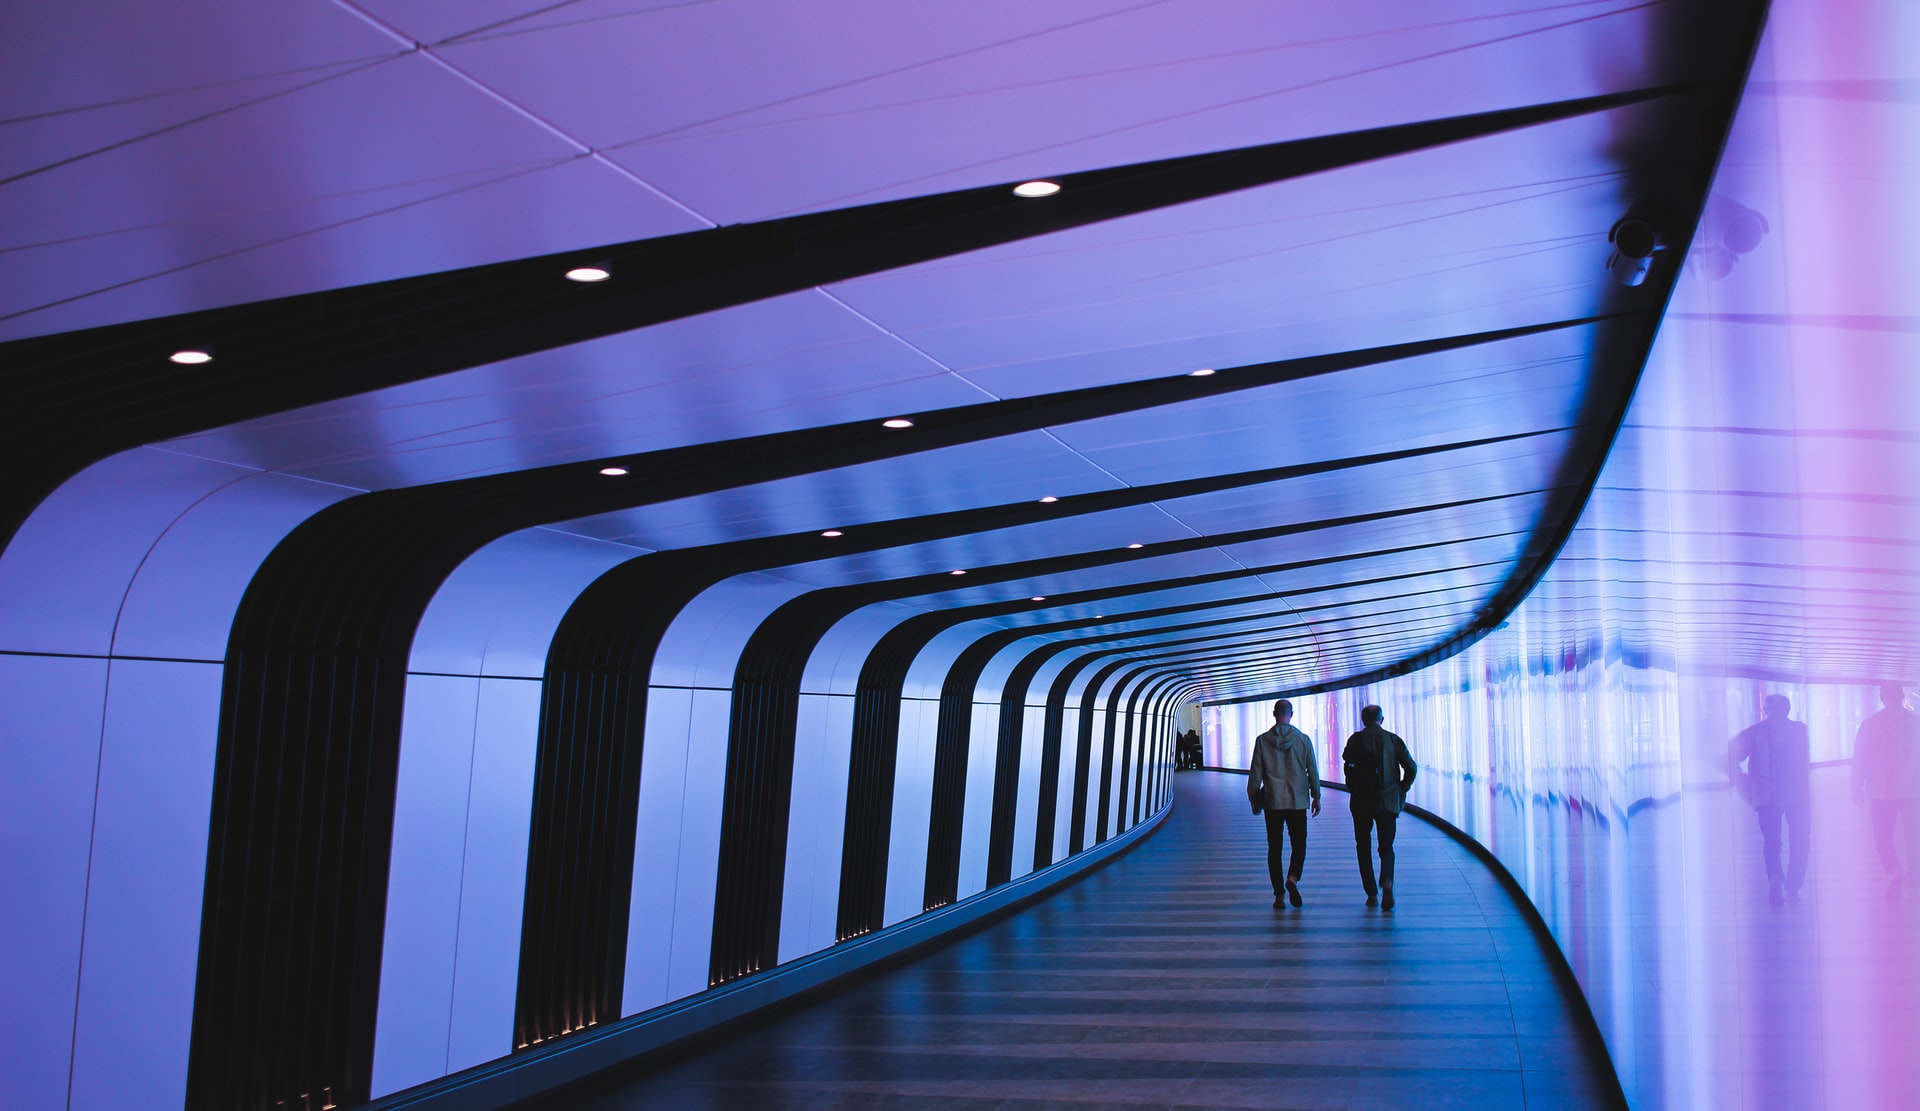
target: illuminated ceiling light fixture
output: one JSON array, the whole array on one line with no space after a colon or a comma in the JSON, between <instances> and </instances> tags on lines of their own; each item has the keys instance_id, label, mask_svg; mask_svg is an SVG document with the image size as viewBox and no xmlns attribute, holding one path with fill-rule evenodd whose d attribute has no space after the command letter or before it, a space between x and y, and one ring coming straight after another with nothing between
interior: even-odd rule
<instances>
[{"instance_id":1,"label":"illuminated ceiling light fixture","mask_svg":"<svg viewBox=\"0 0 1920 1111\"><path fill-rule=\"evenodd\" d=\"M1029 601L1036 602L1042 602L1046 600L1045 596L1033 596Z\"/></svg>"},{"instance_id":2,"label":"illuminated ceiling light fixture","mask_svg":"<svg viewBox=\"0 0 1920 1111\"><path fill-rule=\"evenodd\" d=\"M611 271L602 266L579 266L567 270L564 275L567 280L579 283L588 284L606 281L611 277Z\"/></svg>"},{"instance_id":3,"label":"illuminated ceiling light fixture","mask_svg":"<svg viewBox=\"0 0 1920 1111\"><path fill-rule=\"evenodd\" d=\"M826 538L837 538L843 535L842 531L834 529L830 529L822 532L820 535Z\"/></svg>"},{"instance_id":4,"label":"illuminated ceiling light fixture","mask_svg":"<svg viewBox=\"0 0 1920 1111\"><path fill-rule=\"evenodd\" d=\"M1127 545L1128 550L1133 550L1140 549L1144 547L1143 543L1135 542Z\"/></svg>"},{"instance_id":5,"label":"illuminated ceiling light fixture","mask_svg":"<svg viewBox=\"0 0 1920 1111\"><path fill-rule=\"evenodd\" d=\"M956 569L949 571L950 575L957 576L965 575L967 572L963 569Z\"/></svg>"},{"instance_id":6,"label":"illuminated ceiling light fixture","mask_svg":"<svg viewBox=\"0 0 1920 1111\"><path fill-rule=\"evenodd\" d=\"M627 468L615 466L602 467L598 472L601 476L616 477L626 476L629 472Z\"/></svg>"},{"instance_id":7,"label":"illuminated ceiling light fixture","mask_svg":"<svg viewBox=\"0 0 1920 1111\"><path fill-rule=\"evenodd\" d=\"M1197 377L1206 377L1215 375L1217 373L1215 369L1211 368L1200 368L1189 372L1188 376Z\"/></svg>"},{"instance_id":8,"label":"illuminated ceiling light fixture","mask_svg":"<svg viewBox=\"0 0 1920 1111\"><path fill-rule=\"evenodd\" d=\"M904 429L911 428L915 425L912 420L905 418L891 418L882 422L883 427L890 429Z\"/></svg>"},{"instance_id":9,"label":"illuminated ceiling light fixture","mask_svg":"<svg viewBox=\"0 0 1920 1111\"><path fill-rule=\"evenodd\" d=\"M208 351L201 349L185 349L176 351L168 357L171 362L182 365L201 365L211 362L213 357Z\"/></svg>"},{"instance_id":10,"label":"illuminated ceiling light fixture","mask_svg":"<svg viewBox=\"0 0 1920 1111\"><path fill-rule=\"evenodd\" d=\"M1059 500L1056 496L1048 495L1038 499L1039 503L1044 504L1051 504L1055 503Z\"/></svg>"},{"instance_id":11,"label":"illuminated ceiling light fixture","mask_svg":"<svg viewBox=\"0 0 1920 1111\"><path fill-rule=\"evenodd\" d=\"M1061 191L1061 185L1055 182L1046 180L1032 180L1017 185L1012 189L1015 195L1024 198L1041 198L1055 195Z\"/></svg>"}]
</instances>

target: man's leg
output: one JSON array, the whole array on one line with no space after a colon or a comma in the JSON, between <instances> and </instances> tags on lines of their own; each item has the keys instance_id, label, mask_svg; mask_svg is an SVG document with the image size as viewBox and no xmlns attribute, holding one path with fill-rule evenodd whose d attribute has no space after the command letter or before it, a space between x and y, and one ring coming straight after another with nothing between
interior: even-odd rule
<instances>
[{"instance_id":1,"label":"man's leg","mask_svg":"<svg viewBox=\"0 0 1920 1111\"><path fill-rule=\"evenodd\" d=\"M1781 864L1781 827L1782 815L1780 808L1773 806L1761 806L1755 811L1762 838L1762 856L1770 887L1769 900L1776 905L1783 901L1784 871Z\"/></svg>"},{"instance_id":2,"label":"man's leg","mask_svg":"<svg viewBox=\"0 0 1920 1111\"><path fill-rule=\"evenodd\" d=\"M1372 852L1371 837L1373 822L1372 816L1353 814L1352 818L1355 838L1359 872L1363 887L1370 899L1376 897L1377 890L1372 862Z\"/></svg>"},{"instance_id":3,"label":"man's leg","mask_svg":"<svg viewBox=\"0 0 1920 1111\"><path fill-rule=\"evenodd\" d=\"M1284 819L1280 810L1263 810L1266 829L1268 850L1267 861L1270 879L1277 905L1283 893L1284 876L1283 859Z\"/></svg>"},{"instance_id":4,"label":"man's leg","mask_svg":"<svg viewBox=\"0 0 1920 1111\"><path fill-rule=\"evenodd\" d=\"M1284 811L1290 842L1290 852L1287 871L1287 876L1296 881L1302 876L1306 851L1307 827L1307 812L1304 808Z\"/></svg>"},{"instance_id":5,"label":"man's leg","mask_svg":"<svg viewBox=\"0 0 1920 1111\"><path fill-rule=\"evenodd\" d=\"M1810 859L1810 807L1805 803L1784 810L1784 815L1788 824L1789 852L1786 875L1786 886L1789 893L1796 894L1804 883Z\"/></svg>"},{"instance_id":6,"label":"man's leg","mask_svg":"<svg viewBox=\"0 0 1920 1111\"><path fill-rule=\"evenodd\" d=\"M1383 887L1390 887L1394 881L1395 864L1394 843L1397 827L1398 813L1382 813L1377 818L1379 834L1380 880Z\"/></svg>"}]
</instances>

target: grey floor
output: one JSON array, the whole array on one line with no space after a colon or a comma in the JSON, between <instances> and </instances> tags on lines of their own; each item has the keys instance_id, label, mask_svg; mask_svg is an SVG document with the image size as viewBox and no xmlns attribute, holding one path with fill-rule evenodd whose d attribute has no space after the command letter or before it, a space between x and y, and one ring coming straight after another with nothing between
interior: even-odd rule
<instances>
[{"instance_id":1,"label":"grey floor","mask_svg":"<svg viewBox=\"0 0 1920 1111\"><path fill-rule=\"evenodd\" d=\"M1176 805L1165 827L1108 866L1040 903L913 962L701 1052L605 1080L542 1105L605 1111L616 1108L1049 1107L1461 1108L1474 1110L1609 1107L1610 1068L1581 1035L1575 1009L1510 895L1476 858L1438 831L1411 816L1401 819L1396 911L1368 910L1358 881L1345 796L1329 790L1323 814L1311 822L1302 909L1272 909L1262 824L1245 805L1245 777L1209 771L1177 775Z\"/></svg>"}]
</instances>

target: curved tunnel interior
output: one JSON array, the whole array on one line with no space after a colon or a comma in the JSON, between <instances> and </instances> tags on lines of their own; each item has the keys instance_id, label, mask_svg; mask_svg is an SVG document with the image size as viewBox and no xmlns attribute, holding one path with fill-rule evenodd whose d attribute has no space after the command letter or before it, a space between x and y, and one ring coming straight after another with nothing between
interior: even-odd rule
<instances>
[{"instance_id":1,"label":"curved tunnel interior","mask_svg":"<svg viewBox=\"0 0 1920 1111\"><path fill-rule=\"evenodd\" d=\"M350 0L267 8L104 0L42 11L1 37L0 367L11 481L0 501L0 1062L12 1106L222 1108L505 1105L898 955L1164 839L1221 776L1174 777L1176 736L1198 730L1207 766L1242 771L1274 698L1290 697L1328 780L1363 704L1380 704L1423 768L1409 800L1507 869L1577 985L1620 1091L1633 1107L1901 1106L1920 1085L1904 1048L1920 1020L1912 867L1920 862L1920 624L1913 128L1920 26L1899 2L1475 2L1440 15L1381 2L1308 12L1229 3L552 5Z\"/></svg>"}]
</instances>

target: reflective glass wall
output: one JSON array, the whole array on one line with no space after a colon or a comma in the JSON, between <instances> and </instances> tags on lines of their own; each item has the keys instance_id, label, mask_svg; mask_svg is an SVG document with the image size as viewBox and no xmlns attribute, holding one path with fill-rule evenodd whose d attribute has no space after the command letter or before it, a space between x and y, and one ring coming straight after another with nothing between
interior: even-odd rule
<instances>
[{"instance_id":1,"label":"reflective glass wall","mask_svg":"<svg viewBox=\"0 0 1920 1111\"><path fill-rule=\"evenodd\" d=\"M1497 852L1545 916L1585 990L1636 1108L1920 1107L1920 882L1917 837L1903 823L1920 817L1920 738L1910 717L1883 732L1882 696L1920 706L1920 189L1920 4L1777 2L1701 234L1685 257L1662 260L1686 269L1631 413L1580 527L1543 583L1511 619L1471 650L1426 671L1372 687L1298 699L1296 722L1314 736L1335 778L1338 748L1366 702L1380 703L1423 767L1412 798ZM1244 767L1249 738L1271 721L1266 704L1208 707L1204 725L1207 764ZM1762 722L1770 695L1784 721L1805 723L1805 801L1797 798L1797 727ZM1778 884L1771 883L1762 827L1779 829Z\"/></svg>"}]
</instances>

